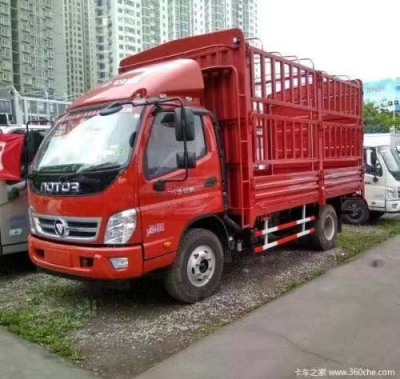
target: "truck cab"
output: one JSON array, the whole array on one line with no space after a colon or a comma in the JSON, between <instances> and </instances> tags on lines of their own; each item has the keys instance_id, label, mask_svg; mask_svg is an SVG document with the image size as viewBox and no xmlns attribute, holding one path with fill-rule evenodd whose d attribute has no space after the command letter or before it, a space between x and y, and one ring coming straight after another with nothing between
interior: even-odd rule
<instances>
[{"instance_id":1,"label":"truck cab","mask_svg":"<svg viewBox=\"0 0 400 379\"><path fill-rule=\"evenodd\" d=\"M344 216L346 221L353 224L362 224L371 221L375 221L385 213L396 213L400 212L400 157L398 147L400 144L400 134L392 133L364 134L364 159L365 175L364 179L365 185L365 203L359 199L349 200L345 206L348 206L350 210Z\"/></svg>"},{"instance_id":2,"label":"truck cab","mask_svg":"<svg viewBox=\"0 0 400 379\"><path fill-rule=\"evenodd\" d=\"M186 58L175 61L153 65L148 68L123 74L92 91L72 105L68 113L61 117L44 140L31 167L30 196L30 213L31 221L30 254L34 262L45 268L94 279L125 279L138 277L148 272L173 264L184 230L206 215L220 215L224 212L220 151L215 133L213 115L198 103L203 80L197 63ZM200 288L220 266L214 262L223 258L214 251L222 250L212 237L210 243L218 246L213 249L200 247L198 258L193 258L193 273L189 278ZM179 97L161 95L152 89L168 93L175 92ZM146 91L148 97L142 98L139 91ZM184 123L188 125L185 133L180 128ZM216 226L224 233L223 225ZM213 216L208 221L212 224Z\"/></svg>"}]
</instances>

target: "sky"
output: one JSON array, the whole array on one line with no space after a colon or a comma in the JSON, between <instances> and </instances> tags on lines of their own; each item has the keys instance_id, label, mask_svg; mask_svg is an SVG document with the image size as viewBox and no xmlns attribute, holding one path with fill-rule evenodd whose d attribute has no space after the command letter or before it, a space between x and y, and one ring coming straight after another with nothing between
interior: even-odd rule
<instances>
[{"instance_id":1,"label":"sky","mask_svg":"<svg viewBox=\"0 0 400 379\"><path fill-rule=\"evenodd\" d=\"M269 51L278 51L284 55L294 55L313 59L316 69L324 71L334 75L345 75L365 81L369 81L400 76L400 0L258 0L259 6L259 36L263 42L263 49Z\"/></svg>"}]
</instances>

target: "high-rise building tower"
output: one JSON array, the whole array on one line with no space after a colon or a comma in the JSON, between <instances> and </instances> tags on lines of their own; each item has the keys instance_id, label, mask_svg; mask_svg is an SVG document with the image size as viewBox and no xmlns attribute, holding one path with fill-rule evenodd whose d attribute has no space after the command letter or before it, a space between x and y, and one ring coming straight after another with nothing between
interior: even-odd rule
<instances>
[{"instance_id":1,"label":"high-rise building tower","mask_svg":"<svg viewBox=\"0 0 400 379\"><path fill-rule=\"evenodd\" d=\"M0 88L13 84L22 93L38 93L38 95L66 93L71 99L86 91L97 83L108 79L117 73L119 62L122 58L171 40L233 27L241 27L248 37L258 36L257 0L0 0Z\"/></svg>"},{"instance_id":2,"label":"high-rise building tower","mask_svg":"<svg viewBox=\"0 0 400 379\"><path fill-rule=\"evenodd\" d=\"M96 50L98 70L98 77L100 82L108 79L117 73L119 62L122 58L171 40L234 27L241 27L247 36L252 37L257 35L257 0L91 0L96 2Z\"/></svg>"},{"instance_id":3,"label":"high-rise building tower","mask_svg":"<svg viewBox=\"0 0 400 379\"><path fill-rule=\"evenodd\" d=\"M67 78L67 90L68 94L71 98L76 97L85 92L94 85L97 81L96 48L95 31L95 2L86 0L63 0L63 11L65 26L65 34Z\"/></svg>"},{"instance_id":4,"label":"high-rise building tower","mask_svg":"<svg viewBox=\"0 0 400 379\"><path fill-rule=\"evenodd\" d=\"M238 27L242 29L247 37L257 37L258 27L258 0L193 0L193 34L201 34L214 31Z\"/></svg>"},{"instance_id":5,"label":"high-rise building tower","mask_svg":"<svg viewBox=\"0 0 400 379\"><path fill-rule=\"evenodd\" d=\"M143 49L144 40L143 35L146 34L146 42L148 39L148 34L151 33L147 27L155 23L156 15L154 5L161 2L153 0L143 1L146 5L142 6L142 0L96 0L96 16L95 20L96 46L96 55L98 71L98 78L100 82L109 78L117 72L119 62L123 57L137 53Z\"/></svg>"},{"instance_id":6,"label":"high-rise building tower","mask_svg":"<svg viewBox=\"0 0 400 379\"><path fill-rule=\"evenodd\" d=\"M193 35L193 2L185 0L169 0L167 9L168 25L168 40L171 40L183 38Z\"/></svg>"},{"instance_id":7,"label":"high-rise building tower","mask_svg":"<svg viewBox=\"0 0 400 379\"><path fill-rule=\"evenodd\" d=\"M46 93L66 92L66 76L63 21L61 9L57 0L14 0L6 1L2 0L2 4L10 8L11 21L9 25L12 42L13 85L21 93Z\"/></svg>"},{"instance_id":8,"label":"high-rise building tower","mask_svg":"<svg viewBox=\"0 0 400 379\"><path fill-rule=\"evenodd\" d=\"M0 87L11 85L13 84L13 75L12 52L11 22L11 7L10 0L0 0Z\"/></svg>"}]
</instances>

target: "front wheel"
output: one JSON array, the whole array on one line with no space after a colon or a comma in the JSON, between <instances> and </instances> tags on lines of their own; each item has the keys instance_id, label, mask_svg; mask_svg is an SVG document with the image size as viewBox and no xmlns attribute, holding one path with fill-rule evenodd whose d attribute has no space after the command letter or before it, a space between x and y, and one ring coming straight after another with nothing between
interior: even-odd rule
<instances>
[{"instance_id":1,"label":"front wheel","mask_svg":"<svg viewBox=\"0 0 400 379\"><path fill-rule=\"evenodd\" d=\"M370 218L370 212L367 204L363 199L357 198L350 198L343 201L342 206L342 218L345 223L355 225L360 225L364 224L368 222Z\"/></svg>"},{"instance_id":2,"label":"front wheel","mask_svg":"<svg viewBox=\"0 0 400 379\"><path fill-rule=\"evenodd\" d=\"M204 229L190 229L184 236L180 245L176 261L172 267L167 271L164 282L167 292L176 299L182 302L189 303L193 303L208 297L214 293L219 285L224 263L223 250L220 242L217 236L208 230Z\"/></svg>"},{"instance_id":3,"label":"front wheel","mask_svg":"<svg viewBox=\"0 0 400 379\"><path fill-rule=\"evenodd\" d=\"M328 250L333 248L336 246L336 242L338 231L338 221L336 212L333 206L329 205L325 205L320 207L318 218L315 222L314 225L315 230L313 234L311 234L310 239L313 247L319 250Z\"/></svg>"}]
</instances>

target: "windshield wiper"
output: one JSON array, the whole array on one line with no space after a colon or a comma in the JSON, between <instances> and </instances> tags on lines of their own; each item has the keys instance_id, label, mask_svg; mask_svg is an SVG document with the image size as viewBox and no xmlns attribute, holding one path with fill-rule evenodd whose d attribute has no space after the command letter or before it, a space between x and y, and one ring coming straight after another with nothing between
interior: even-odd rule
<instances>
[{"instance_id":1,"label":"windshield wiper","mask_svg":"<svg viewBox=\"0 0 400 379\"><path fill-rule=\"evenodd\" d=\"M54 174L52 175L59 173L59 170L71 167L71 164L66 164L62 165L54 165L45 167L45 171L41 169L33 170L27 175L27 179L31 179L36 176L41 175ZM67 173L74 173L74 171L72 171L68 170Z\"/></svg>"},{"instance_id":2,"label":"windshield wiper","mask_svg":"<svg viewBox=\"0 0 400 379\"><path fill-rule=\"evenodd\" d=\"M75 172L64 175L59 178L60 181L73 178L80 175L84 173L92 172L105 171L115 169L117 169L121 167L121 165L110 162L106 162L101 164L95 165L84 165Z\"/></svg>"}]
</instances>

